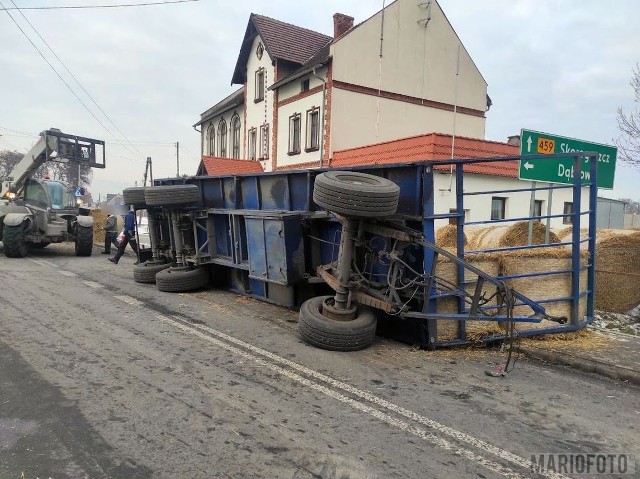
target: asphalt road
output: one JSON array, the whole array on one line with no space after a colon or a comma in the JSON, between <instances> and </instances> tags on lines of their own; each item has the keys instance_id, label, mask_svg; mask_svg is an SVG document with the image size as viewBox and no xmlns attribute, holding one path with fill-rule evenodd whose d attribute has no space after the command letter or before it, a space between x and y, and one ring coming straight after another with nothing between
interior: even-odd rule
<instances>
[{"instance_id":1,"label":"asphalt road","mask_svg":"<svg viewBox=\"0 0 640 479\"><path fill-rule=\"evenodd\" d=\"M71 245L52 245L23 259L9 259L0 253L0 478L276 478L299 479L543 477L529 471L532 453L640 453L640 390L630 385L522 359L507 378L490 378L483 373L505 357L501 352L468 350L426 352L381 337L369 350L352 353L331 353L305 345L296 334L297 313L214 289L192 294L159 293L154 285L136 284L132 279L133 256L126 256L115 266L102 255L76 259Z\"/></svg>"}]
</instances>

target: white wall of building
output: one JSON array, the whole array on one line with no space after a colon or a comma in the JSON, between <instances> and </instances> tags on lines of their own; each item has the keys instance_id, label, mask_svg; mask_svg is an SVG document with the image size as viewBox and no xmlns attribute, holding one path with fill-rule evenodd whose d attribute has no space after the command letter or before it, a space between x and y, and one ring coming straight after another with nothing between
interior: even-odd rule
<instances>
[{"instance_id":1,"label":"white wall of building","mask_svg":"<svg viewBox=\"0 0 640 479\"><path fill-rule=\"evenodd\" d=\"M437 3L432 0L429 11L416 0L398 0L385 8L381 64L380 57L382 12L375 15L332 45L333 65L333 80L376 90L406 95L413 98L473 109L483 113L486 109L487 84ZM332 100L331 151L430 132L454 133L453 112L441 109L344 90L334 89ZM459 111L456 115L455 134L475 138L485 138L485 117L465 114ZM430 15L429 22L424 21Z\"/></svg>"},{"instance_id":2,"label":"white wall of building","mask_svg":"<svg viewBox=\"0 0 640 479\"><path fill-rule=\"evenodd\" d=\"M331 152L351 148L433 132L453 135L453 113L443 110L428 108L410 103L391 100L333 88L332 94L331 115ZM485 118L467 115L457 114L455 135L475 138L484 138Z\"/></svg>"},{"instance_id":3,"label":"white wall of building","mask_svg":"<svg viewBox=\"0 0 640 479\"><path fill-rule=\"evenodd\" d=\"M529 216L531 192L523 192L501 193L465 196L465 221L469 222L491 220L492 196L507 198L505 212L506 218L520 218ZM465 192L495 191L499 190L527 188L531 187L531 182L510 178L485 175L465 174L464 182ZM456 209L456 194L455 173L435 171L434 176L434 205L436 214L449 213L450 209ZM563 214L565 202L573 202L573 194L572 189L555 189L552 196L552 215ZM548 191L536 191L535 200L542 200L542 215L547 215L548 197ZM581 210L585 212L588 208L589 196L589 189L583 188L581 198ZM563 223L563 218L551 218L551 227L558 227L569 226ZM583 229L588 226L588 217L584 215L580 225ZM448 220L436 220L436 228L448 224ZM548 183L538 183L537 187L548 186ZM513 223L501 223L507 225Z\"/></svg>"},{"instance_id":4,"label":"white wall of building","mask_svg":"<svg viewBox=\"0 0 640 479\"><path fill-rule=\"evenodd\" d=\"M297 100L279 107L278 112L278 131L277 135L278 147L278 167L303 163L316 163L311 166L319 166L320 156L320 150L304 151L307 144L308 120L307 112L315 108L320 108L320 123L324 117L322 101L324 96L321 90L307 95L301 92L301 81L309 79L309 90L316 88L322 88L323 82L310 74L280 87L279 92L279 102L301 95ZM289 154L290 126L290 117L295 114L300 114L301 122L301 146L299 154ZM316 75L326 78L326 68L317 71ZM321 142L323 138L323 129L321 125L319 134Z\"/></svg>"},{"instance_id":5,"label":"white wall of building","mask_svg":"<svg viewBox=\"0 0 640 479\"><path fill-rule=\"evenodd\" d=\"M275 75L275 69L272 64L272 60L265 47L261 60L256 54L259 44L263 43L260 36L256 36L253 42L252 48L247 63L247 86L245 100L245 106L247 115L246 120L246 133L252 128L256 128L259 143L259 135L260 127L265 124L269 124L269 144L268 149L269 155L268 160L262 161L262 165L265 171L270 171L272 162L272 146L273 122L274 92L267 90L270 85L274 83ZM255 84L256 78L255 73L260 68L264 68L265 76L264 100L255 102ZM243 158L248 158L248 146L247 144ZM248 139L248 135L244 133L243 138ZM257 151L261 150L257 145Z\"/></svg>"}]
</instances>

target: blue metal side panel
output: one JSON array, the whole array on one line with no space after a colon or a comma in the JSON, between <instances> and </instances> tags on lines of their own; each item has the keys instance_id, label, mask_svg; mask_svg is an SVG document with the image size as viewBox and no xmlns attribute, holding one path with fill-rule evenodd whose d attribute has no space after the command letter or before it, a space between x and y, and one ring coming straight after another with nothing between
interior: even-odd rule
<instances>
[{"instance_id":1,"label":"blue metal side panel","mask_svg":"<svg viewBox=\"0 0 640 479\"><path fill-rule=\"evenodd\" d=\"M258 177L251 176L249 177L240 177L239 179L241 187L242 197L242 201L245 209L260 209L259 195L258 182L259 182Z\"/></svg>"},{"instance_id":2,"label":"blue metal side panel","mask_svg":"<svg viewBox=\"0 0 640 479\"><path fill-rule=\"evenodd\" d=\"M249 282L251 294L256 297L266 300L267 298L267 294L266 283L262 281L250 278Z\"/></svg>"},{"instance_id":3,"label":"blue metal side panel","mask_svg":"<svg viewBox=\"0 0 640 479\"><path fill-rule=\"evenodd\" d=\"M422 197L421 184L419 175L421 174L421 168L417 168L414 165L395 168L390 168L385 171L385 176L390 180L397 184L400 188L400 195L397 214L420 217L422 214L422 206L419 201Z\"/></svg>"},{"instance_id":4,"label":"blue metal side panel","mask_svg":"<svg viewBox=\"0 0 640 479\"><path fill-rule=\"evenodd\" d=\"M282 220L278 219L270 219L268 218L264 220L264 239L265 243L264 248L266 252L267 268L267 281L283 284L288 284L287 270L287 253L285 249L284 232L284 225Z\"/></svg>"},{"instance_id":5,"label":"blue metal side panel","mask_svg":"<svg viewBox=\"0 0 640 479\"><path fill-rule=\"evenodd\" d=\"M247 245L249 257L249 277L255 279L266 280L268 275L266 250L265 249L265 226L261 218L246 218L247 241Z\"/></svg>"},{"instance_id":6,"label":"blue metal side panel","mask_svg":"<svg viewBox=\"0 0 640 479\"><path fill-rule=\"evenodd\" d=\"M305 272L305 254L302 230L299 216L292 216L284 219L285 248L287 261L287 282L290 284L302 278Z\"/></svg>"},{"instance_id":7,"label":"blue metal side panel","mask_svg":"<svg viewBox=\"0 0 640 479\"><path fill-rule=\"evenodd\" d=\"M232 245L229 237L230 227L228 215L213 215L213 219L216 245L216 256L232 257Z\"/></svg>"},{"instance_id":8,"label":"blue metal side panel","mask_svg":"<svg viewBox=\"0 0 640 479\"><path fill-rule=\"evenodd\" d=\"M220 178L198 178L198 186L200 187L205 207L208 208L222 208L224 203L223 201L222 182Z\"/></svg>"},{"instance_id":9,"label":"blue metal side panel","mask_svg":"<svg viewBox=\"0 0 640 479\"><path fill-rule=\"evenodd\" d=\"M290 201L289 192L288 179L286 174L279 174L259 177L261 208L263 210L289 210Z\"/></svg>"},{"instance_id":10,"label":"blue metal side panel","mask_svg":"<svg viewBox=\"0 0 640 479\"><path fill-rule=\"evenodd\" d=\"M291 206L291 211L309 211L311 207L309 203L313 187L313 183L315 176L311 176L311 172L305 172L303 173L296 173L290 174L289 185L290 190Z\"/></svg>"},{"instance_id":11,"label":"blue metal side panel","mask_svg":"<svg viewBox=\"0 0 640 479\"><path fill-rule=\"evenodd\" d=\"M224 208L232 209L235 208L242 208L238 203L236 196L236 186L235 177L226 177L222 179L223 186L224 202Z\"/></svg>"}]
</instances>

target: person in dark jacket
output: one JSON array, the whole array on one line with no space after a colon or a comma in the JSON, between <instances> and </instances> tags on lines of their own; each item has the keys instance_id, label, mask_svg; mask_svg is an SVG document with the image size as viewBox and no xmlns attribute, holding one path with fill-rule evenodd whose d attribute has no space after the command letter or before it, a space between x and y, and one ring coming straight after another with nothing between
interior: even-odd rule
<instances>
[{"instance_id":1,"label":"person in dark jacket","mask_svg":"<svg viewBox=\"0 0 640 479\"><path fill-rule=\"evenodd\" d=\"M118 234L117 227L117 220L116 216L112 215L108 215L105 221L103 229L105 232L104 247L104 251L102 251L102 254L111 254L111 247L112 243L116 249L119 248L119 244L117 241Z\"/></svg>"},{"instance_id":2,"label":"person in dark jacket","mask_svg":"<svg viewBox=\"0 0 640 479\"><path fill-rule=\"evenodd\" d=\"M131 210L124 216L124 226L123 230L124 236L114 257L108 258L113 263L117 264L124 252L128 243L138 256L138 250L135 237L136 223L135 211Z\"/></svg>"}]
</instances>

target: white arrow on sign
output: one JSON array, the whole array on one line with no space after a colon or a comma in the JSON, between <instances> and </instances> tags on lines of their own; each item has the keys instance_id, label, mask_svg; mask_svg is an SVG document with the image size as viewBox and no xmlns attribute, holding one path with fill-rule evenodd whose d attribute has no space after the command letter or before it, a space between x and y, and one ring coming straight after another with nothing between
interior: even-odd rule
<instances>
[{"instance_id":1,"label":"white arrow on sign","mask_svg":"<svg viewBox=\"0 0 640 479\"><path fill-rule=\"evenodd\" d=\"M529 153L531 152L531 148L532 142L531 136L529 136L527 142L527 152Z\"/></svg>"},{"instance_id":2,"label":"white arrow on sign","mask_svg":"<svg viewBox=\"0 0 640 479\"><path fill-rule=\"evenodd\" d=\"M528 162L525 162L524 166L526 170L529 170L534 168L534 164L532 164L527 161Z\"/></svg>"}]
</instances>

